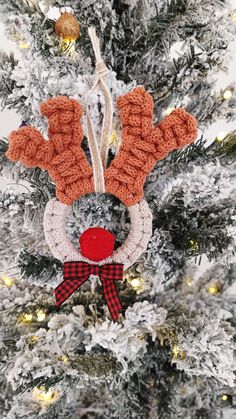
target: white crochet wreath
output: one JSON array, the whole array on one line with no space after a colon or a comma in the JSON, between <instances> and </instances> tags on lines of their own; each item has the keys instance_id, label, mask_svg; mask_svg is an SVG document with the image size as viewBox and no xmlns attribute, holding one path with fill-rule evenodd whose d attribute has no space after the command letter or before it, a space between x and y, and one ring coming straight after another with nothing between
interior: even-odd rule
<instances>
[{"instance_id":1,"label":"white crochet wreath","mask_svg":"<svg viewBox=\"0 0 236 419\"><path fill-rule=\"evenodd\" d=\"M110 263L120 263L124 264L124 270L128 269L131 265L135 263L141 255L146 249L152 233L152 213L146 201L143 198L140 202L132 206L128 207L131 225L128 237L122 245L109 257L97 263L99 265ZM67 235L66 230L66 221L72 207L62 203L55 198L49 201L46 206L44 216L44 230L46 241L54 257L58 259L62 262L79 261L91 262L90 260L82 256L79 250L72 244Z\"/></svg>"}]
</instances>

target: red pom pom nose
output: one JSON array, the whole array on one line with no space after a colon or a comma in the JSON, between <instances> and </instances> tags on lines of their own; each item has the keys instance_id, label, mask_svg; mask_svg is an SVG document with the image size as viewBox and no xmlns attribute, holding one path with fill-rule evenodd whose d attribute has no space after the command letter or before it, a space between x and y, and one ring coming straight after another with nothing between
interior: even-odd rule
<instances>
[{"instance_id":1,"label":"red pom pom nose","mask_svg":"<svg viewBox=\"0 0 236 419\"><path fill-rule=\"evenodd\" d=\"M80 250L82 255L92 261L100 261L107 258L107 257L111 256L114 250L115 240L115 236L110 232L100 227L93 227L85 231L81 236L79 240L80 246Z\"/></svg>"}]
</instances>

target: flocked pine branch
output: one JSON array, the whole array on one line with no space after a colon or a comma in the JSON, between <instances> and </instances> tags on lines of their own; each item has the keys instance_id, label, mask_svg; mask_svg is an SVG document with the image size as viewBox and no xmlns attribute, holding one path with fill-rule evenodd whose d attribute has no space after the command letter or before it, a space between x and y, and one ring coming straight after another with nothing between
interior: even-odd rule
<instances>
[{"instance_id":1,"label":"flocked pine branch","mask_svg":"<svg viewBox=\"0 0 236 419\"><path fill-rule=\"evenodd\" d=\"M202 139L184 150L173 153L155 167L145 186L145 196L153 210L153 235L147 251L125 276L125 281L118 289L126 313L119 323L111 323L99 282L89 281L56 311L53 294L54 281L62 281L61 264L52 257L43 237L42 218L46 202L54 195L54 186L46 173L38 169L27 169L6 161L7 140L0 142L0 170L9 185L2 190L0 203L1 235L0 256L3 263L0 276L1 295L0 308L0 358L1 384L0 409L5 419L21 417L35 419L74 418L119 419L124 417L162 419L221 419L223 410L234 405L234 356L235 325L234 297L231 293L235 268L235 135L234 131L220 143L215 141L210 145ZM176 0L167 1L125 0L111 2L107 0L74 2L61 0L25 0L4 2L0 0L0 10L9 37L24 48L18 64L4 55L0 69L0 95L4 105L17 110L25 121L45 133L47 127L39 112L40 101L64 93L86 103L85 95L93 81L94 57L87 33L87 27L94 24L101 39L102 52L110 70L107 80L114 101L137 84L145 84L155 99L155 121L161 120L168 107L183 106L193 113L204 127L221 117L230 120L234 118L235 106L234 86L228 86L233 94L226 100L222 91L216 93L214 86L216 72L227 67L228 46L236 30L226 2ZM113 197L86 196L73 206L67 225L67 232L75 247L82 231L94 224L105 227L117 235L119 245L125 240L130 225L125 208ZM71 6L81 25L81 35L76 44L74 56L63 54L59 47L60 41L55 34L51 5L59 12L61 7ZM91 112L95 125L100 123L101 97L95 94ZM197 265L205 255L215 263L205 274L197 275ZM120 139L119 117L114 113L114 136ZM132 279L139 284L136 289L132 284Z\"/></svg>"},{"instance_id":2,"label":"flocked pine branch","mask_svg":"<svg viewBox=\"0 0 236 419\"><path fill-rule=\"evenodd\" d=\"M212 2L173 1L153 4L142 8L138 1L133 8L126 4L112 5L107 0L103 0L101 8L94 1L88 9L86 1L73 5L74 11L81 24L81 36L78 42L79 56L74 63L59 51L59 41L54 32L54 22L43 15L42 9L31 16L21 13L17 25L13 22L9 23L13 33L18 31L29 44L29 50L24 53L27 64L26 68L19 64L19 72L15 72L12 78L15 85L13 93L8 99L8 105L17 109L25 116L37 115L38 107L34 105L45 99L49 95L66 94L73 96L79 93L75 78L79 74L91 74L91 59L93 55L86 30L89 25L96 25L101 39L103 52L110 67L116 74L116 78L126 82L134 80L139 84L144 83L155 96L156 111L158 119L169 105L187 106L203 125L224 115L228 107L228 117L232 119L235 99L225 103L220 94L212 95L213 82L207 80L213 73L225 67L225 54L235 31L229 12L224 9L228 4L223 1L213 5L216 13L212 13ZM183 41L183 48L178 59L172 59L171 46ZM32 94L33 99L27 102L24 95L25 91ZM54 1L54 6L61 8L64 3ZM60 84L54 85L53 80L60 78ZM28 62L32 62L32 73L30 73ZM142 17L147 15L149 9L150 15L146 20ZM125 31L121 26L125 21ZM29 25L33 18L33 26ZM25 75L19 79L20 73ZM200 106L204 101L204 107Z\"/></svg>"}]
</instances>

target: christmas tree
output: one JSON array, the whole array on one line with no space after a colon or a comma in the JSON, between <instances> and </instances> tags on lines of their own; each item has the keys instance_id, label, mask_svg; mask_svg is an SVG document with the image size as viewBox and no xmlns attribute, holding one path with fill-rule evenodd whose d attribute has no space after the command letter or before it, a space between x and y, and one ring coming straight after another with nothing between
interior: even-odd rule
<instances>
[{"instance_id":1,"label":"christmas tree","mask_svg":"<svg viewBox=\"0 0 236 419\"><path fill-rule=\"evenodd\" d=\"M7 36L16 43L21 52L19 60L0 52L0 97L4 108L15 109L21 116L23 126L31 125L47 136L47 122L40 112L40 104L50 98L62 95L78 100L85 107L90 105L91 118L99 133L104 105L100 91L87 95L94 82L95 57L87 29L94 26L100 40L102 56L109 70L104 78L111 94L114 106L119 97L142 85L154 98L155 124L177 108L184 108L198 120L199 138L183 149L174 151L157 163L146 181L144 193L153 215L153 232L147 249L125 273L124 281L117 288L125 310L116 323L112 321L98 280L89 280L57 310L52 290L62 281L63 262L53 257L44 237L43 216L48 201L55 196L55 185L47 171L36 168L27 168L18 162L12 162L5 156L9 146L7 138L0 140L0 175L5 185L0 194L1 244L0 289L0 374L1 386L0 405L1 419L105 418L172 419L221 419L230 408L231 415L236 404L235 375L235 325L236 321L234 280L236 275L235 244L236 211L235 168L236 132L214 138L206 138L204 131L220 118L230 121L234 119L236 106L234 86L225 86L224 91L217 91L215 84L219 71L227 68L230 42L234 39L236 28L236 14L225 0L168 0L82 0L78 2L70 0L0 0L0 16L5 25ZM74 246L83 232L92 226L103 227L114 234L120 246L128 235L130 224L127 207L110 194L89 194L74 202L67 224L67 233ZM118 109L115 107L108 158L110 163L121 146L121 126ZM208 260L209 269L201 270L203 258ZM85 153L89 154L85 138L83 145ZM172 55L177 48L177 58Z\"/></svg>"}]
</instances>

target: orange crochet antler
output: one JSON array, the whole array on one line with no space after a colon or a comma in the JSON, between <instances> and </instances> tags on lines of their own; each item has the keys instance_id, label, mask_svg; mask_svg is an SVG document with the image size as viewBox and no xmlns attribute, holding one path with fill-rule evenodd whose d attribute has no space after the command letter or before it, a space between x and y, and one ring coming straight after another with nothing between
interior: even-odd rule
<instances>
[{"instance_id":1,"label":"orange crochet antler","mask_svg":"<svg viewBox=\"0 0 236 419\"><path fill-rule=\"evenodd\" d=\"M133 205L140 201L143 195L143 185L148 174L152 169L156 162L164 158L170 152L194 141L197 134L197 123L195 118L182 109L176 109L168 116L163 119L160 123L153 127L152 123L153 113L153 100L143 87L138 87L129 93L119 98L117 104L120 111L121 120L123 124L122 135L122 145L117 155L105 173L105 179L106 191L118 197L124 203L128 206Z\"/></svg>"},{"instance_id":2,"label":"orange crochet antler","mask_svg":"<svg viewBox=\"0 0 236 419\"><path fill-rule=\"evenodd\" d=\"M122 145L117 155L105 173L105 190L119 198L127 206L133 205L140 201L143 195L143 187L146 177L157 161L162 159L170 152L191 142L196 138L197 130L197 124L195 118L182 109L176 109L160 123L153 127L152 123L153 113L153 100L143 87L139 87L118 99L118 106L123 127L122 132ZM41 105L41 112L49 119L49 141L45 141L42 135L32 127L24 127L10 134L7 157L14 161L20 161L28 167L33 167L37 166L48 171L56 185L56 196L63 203L70 205L81 196L95 191L94 186L93 171L81 147L83 132L81 124L82 108L76 100L61 96L50 100Z\"/></svg>"},{"instance_id":3,"label":"orange crochet antler","mask_svg":"<svg viewBox=\"0 0 236 419\"><path fill-rule=\"evenodd\" d=\"M63 96L59 96L41 104L41 113L47 117L49 122L49 130L48 128L49 141L44 140L43 136L35 129L30 126L21 128L11 133L9 139L9 148L7 152L7 157L11 160L16 161L20 161L27 167L38 167L48 170L49 174L56 184L56 194L58 199L63 203L70 205L83 194L94 192L93 175L92 169L81 147L81 143L83 138L83 132L81 124L82 109L80 105L76 100Z\"/></svg>"}]
</instances>

